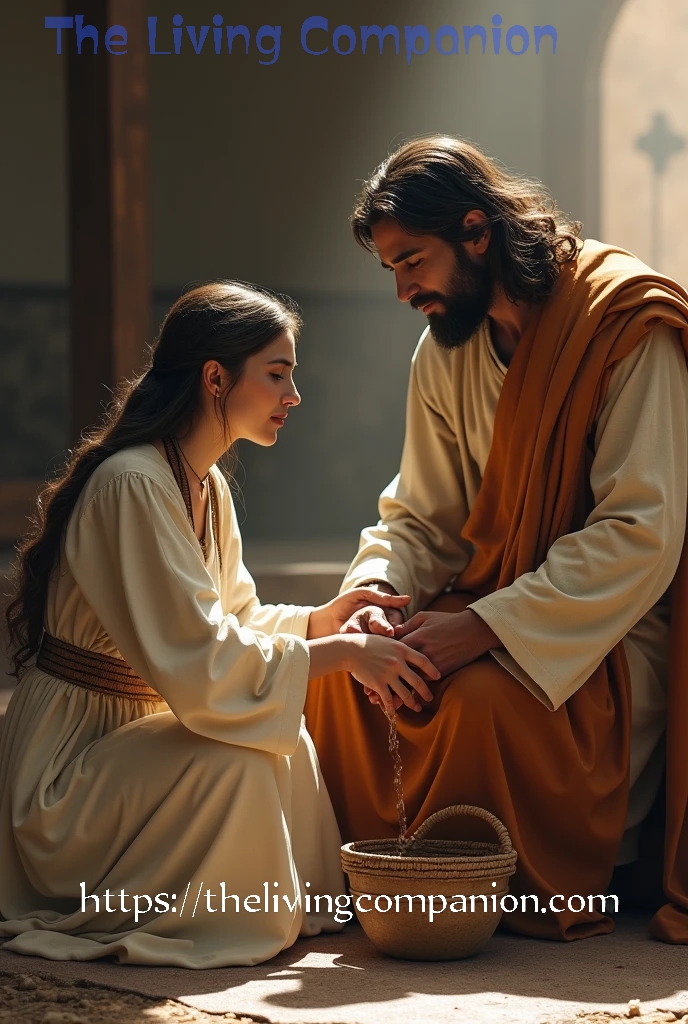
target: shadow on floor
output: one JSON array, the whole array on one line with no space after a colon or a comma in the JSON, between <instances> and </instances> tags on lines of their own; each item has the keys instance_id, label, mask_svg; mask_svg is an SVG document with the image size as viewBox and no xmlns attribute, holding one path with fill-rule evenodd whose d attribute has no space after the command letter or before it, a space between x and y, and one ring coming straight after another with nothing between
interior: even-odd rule
<instances>
[{"instance_id":1,"label":"shadow on floor","mask_svg":"<svg viewBox=\"0 0 688 1024\"><path fill-rule=\"evenodd\" d=\"M666 945L648 938L645 921L621 918L616 933L567 944L527 939L500 931L480 956L459 962L429 963L395 960L378 954L357 926L348 926L342 934L301 940L269 962L250 968L231 968L194 971L173 968L118 965L111 962L57 963L0 952L0 969L49 972L66 979L78 977L151 996L183 999L186 1003L211 1012L228 1011L281 1017L279 1011L287 1011L290 1021L294 1012L340 1008L342 1020L349 1005L393 1003L410 995L466 997L484 993L481 1004L503 1000L504 994L527 999L596 1005L627 1004L632 997L688 1010L688 949Z\"/></svg>"}]
</instances>

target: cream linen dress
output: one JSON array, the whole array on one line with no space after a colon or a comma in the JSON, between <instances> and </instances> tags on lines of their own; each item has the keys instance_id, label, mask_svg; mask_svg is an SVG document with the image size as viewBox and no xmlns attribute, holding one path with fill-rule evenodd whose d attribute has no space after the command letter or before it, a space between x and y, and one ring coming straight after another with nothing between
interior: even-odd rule
<instances>
[{"instance_id":1,"label":"cream linen dress","mask_svg":"<svg viewBox=\"0 0 688 1024\"><path fill-rule=\"evenodd\" d=\"M54 959L87 960L113 954L122 962L199 968L256 964L271 957L303 935L340 930L324 899L308 907L305 894L335 897L344 893L338 828L302 716L310 666L305 638L311 607L261 606L242 558L241 540L229 489L218 469L212 469L219 500L219 531L222 571L208 515L206 563L169 464L153 445L142 445L111 456L91 476L69 521L55 578L48 589L46 631L67 643L123 659L165 699L165 704L106 695L56 679L33 667L23 676L10 701L0 747L0 936L12 937L4 948Z\"/></svg>"},{"instance_id":2,"label":"cream linen dress","mask_svg":"<svg viewBox=\"0 0 688 1024\"><path fill-rule=\"evenodd\" d=\"M688 485L688 371L678 332L664 323L658 326L614 367L596 431L590 482L596 505L582 530L557 539L542 565L504 588L469 605L487 622L505 646L490 653L550 709L556 709L584 683L608 652L622 639L628 661L632 688L631 789L626 830L617 863L635 860L638 830L656 794L662 775L668 662L669 588L679 561L685 532ZM389 581L398 592L412 595L408 616L426 607L469 562L473 550L460 534L478 493L491 446L495 412L507 369L497 356L487 322L466 345L450 352L439 347L426 330L414 355L408 395L406 434L399 474L381 494L379 525L363 530L359 550L342 586L342 591L376 579Z\"/></svg>"}]
</instances>

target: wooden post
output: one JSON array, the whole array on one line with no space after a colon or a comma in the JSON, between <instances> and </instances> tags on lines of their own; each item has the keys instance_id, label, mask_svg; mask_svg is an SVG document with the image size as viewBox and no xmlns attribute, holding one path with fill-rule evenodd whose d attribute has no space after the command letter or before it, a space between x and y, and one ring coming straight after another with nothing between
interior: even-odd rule
<instances>
[{"instance_id":1,"label":"wooden post","mask_svg":"<svg viewBox=\"0 0 688 1024\"><path fill-rule=\"evenodd\" d=\"M94 56L92 40L83 39L81 55L77 51L75 30L68 32L68 124L71 292L71 433L73 439L99 420L117 382L139 371L150 336L149 147L146 5L139 0L81 0L78 9L84 16L84 25L94 25L98 31L98 52ZM112 55L105 49L105 31L114 24L127 27L127 54Z\"/></svg>"}]
</instances>

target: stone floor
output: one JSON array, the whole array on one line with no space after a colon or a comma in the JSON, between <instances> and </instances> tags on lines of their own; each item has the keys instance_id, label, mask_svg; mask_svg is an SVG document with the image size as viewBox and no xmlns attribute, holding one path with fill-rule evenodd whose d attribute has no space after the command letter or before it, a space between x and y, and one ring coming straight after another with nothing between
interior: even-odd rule
<instances>
[{"instance_id":1,"label":"stone floor","mask_svg":"<svg viewBox=\"0 0 688 1024\"><path fill-rule=\"evenodd\" d=\"M663 945L648 938L642 920L622 917L614 934L566 944L531 940L499 932L478 957L458 962L422 963L390 959L377 953L358 926L348 926L342 934L301 940L273 960L257 967L192 971L174 968L121 965L111 962L56 962L21 956L0 949L0 970L48 976L61 981L82 980L161 999L174 999L189 1007L215 1014L227 1012L275 1024L378 1024L382 1021L411 1021L415 1024L447 1024L452 1021L479 1024L577 1024L626 1018L629 1000L640 999L641 1015L637 1022L657 1020L656 1010L674 1011L660 1019L676 1019L688 1010L688 948Z\"/></svg>"}]
</instances>

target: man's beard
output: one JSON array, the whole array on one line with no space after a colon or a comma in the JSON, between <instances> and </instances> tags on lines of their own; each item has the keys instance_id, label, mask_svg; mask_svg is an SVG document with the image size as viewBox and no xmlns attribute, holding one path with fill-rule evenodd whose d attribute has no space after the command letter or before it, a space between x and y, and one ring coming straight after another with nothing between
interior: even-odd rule
<instances>
[{"instance_id":1,"label":"man's beard","mask_svg":"<svg viewBox=\"0 0 688 1024\"><path fill-rule=\"evenodd\" d=\"M415 296L411 303L416 309L432 301L443 304L444 312L428 313L427 317L434 340L443 348L451 350L462 346L471 338L486 319L494 298L495 284L494 276L490 264L480 265L471 259L461 246L456 251L456 265L446 294L435 292Z\"/></svg>"}]
</instances>

